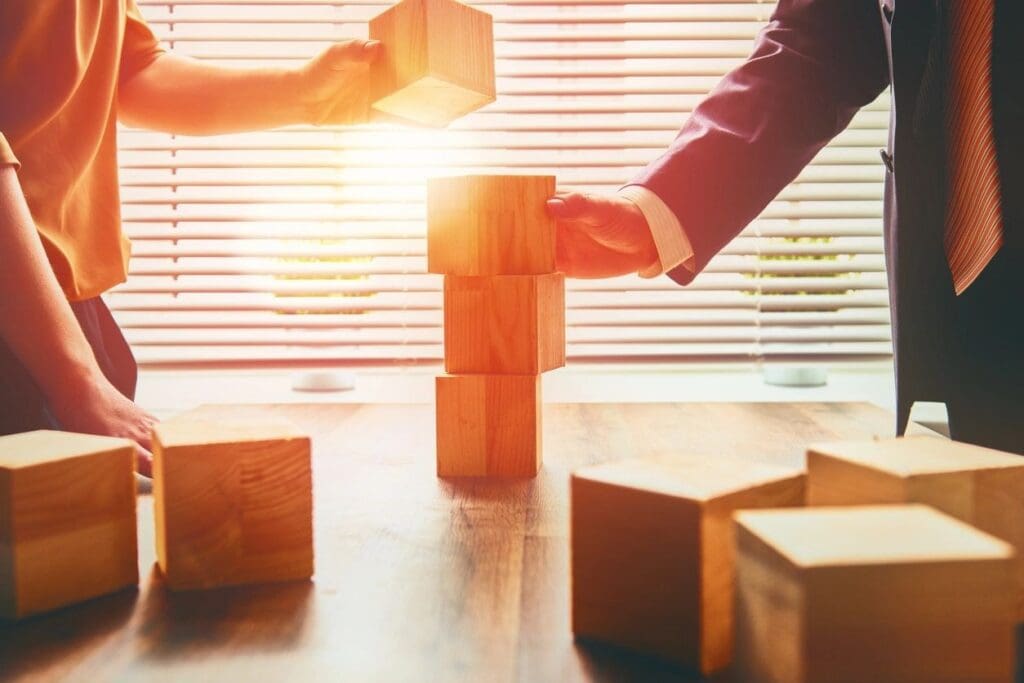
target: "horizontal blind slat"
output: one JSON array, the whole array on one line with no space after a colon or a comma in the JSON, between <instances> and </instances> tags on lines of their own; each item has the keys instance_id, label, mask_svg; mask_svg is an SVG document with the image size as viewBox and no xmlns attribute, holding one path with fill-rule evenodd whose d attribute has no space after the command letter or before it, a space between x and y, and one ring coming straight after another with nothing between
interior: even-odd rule
<instances>
[{"instance_id":1,"label":"horizontal blind slat","mask_svg":"<svg viewBox=\"0 0 1024 683\"><path fill-rule=\"evenodd\" d=\"M424 182L429 175L467 173L557 174L561 187L599 193L613 192L670 145L681 123L727 70L742 62L775 4L770 2L656 0L636 5L602 0L515 0L509 3L476 5L495 16L497 101L442 131L411 131L376 125L354 129L299 127L202 139L123 129L119 133L124 227L134 244L130 277L106 298L144 364L435 362L441 357L441 279L425 271ZM876 150L885 144L889 104L885 95L856 114L850 125L685 289L664 278L568 282L567 289L568 356L572 359L625 359L876 358L891 353L881 221L882 167ZM249 0L229 3L210 0L140 0L141 9L164 44L180 53L232 66L296 66L335 40L366 35L366 21L392 4L382 0Z\"/></svg>"}]
</instances>

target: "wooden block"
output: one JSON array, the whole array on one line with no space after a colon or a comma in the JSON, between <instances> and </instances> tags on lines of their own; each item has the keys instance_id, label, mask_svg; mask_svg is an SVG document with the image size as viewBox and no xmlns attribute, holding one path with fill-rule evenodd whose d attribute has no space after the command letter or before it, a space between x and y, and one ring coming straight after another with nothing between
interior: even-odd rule
<instances>
[{"instance_id":1,"label":"wooden block","mask_svg":"<svg viewBox=\"0 0 1024 683\"><path fill-rule=\"evenodd\" d=\"M541 465L542 406L540 377L535 375L444 375L436 378L437 473L439 477L469 476L474 477L535 477Z\"/></svg>"},{"instance_id":2,"label":"wooden block","mask_svg":"<svg viewBox=\"0 0 1024 683\"><path fill-rule=\"evenodd\" d=\"M735 679L749 683L978 683L1011 681L1014 657L1014 615L1009 595L1014 563L1013 547L929 507L912 505L816 508L737 512L737 590Z\"/></svg>"},{"instance_id":3,"label":"wooden block","mask_svg":"<svg viewBox=\"0 0 1024 683\"><path fill-rule=\"evenodd\" d=\"M53 431L37 431L0 437L0 618L11 620L41 613L112 592L138 583L135 483L135 447L129 440Z\"/></svg>"},{"instance_id":4,"label":"wooden block","mask_svg":"<svg viewBox=\"0 0 1024 683\"><path fill-rule=\"evenodd\" d=\"M732 513L735 509L803 505L805 476L797 470L723 458L676 456L622 461L581 469L571 476L572 625L575 636L600 640L661 657L706 673L722 670L731 660L734 557Z\"/></svg>"},{"instance_id":5,"label":"wooden block","mask_svg":"<svg viewBox=\"0 0 1024 683\"><path fill-rule=\"evenodd\" d=\"M297 433L290 425L258 422L219 422L188 416L159 424L154 431L154 499L158 564L170 589L201 589L229 585L309 579L313 573L312 498L310 439Z\"/></svg>"},{"instance_id":6,"label":"wooden block","mask_svg":"<svg viewBox=\"0 0 1024 683\"><path fill-rule=\"evenodd\" d=\"M492 19L489 14L452 0L404 0L369 21L369 38L382 41L383 53L372 67L370 100L373 108L393 116L430 126L442 126L495 100L494 48Z\"/></svg>"},{"instance_id":7,"label":"wooden block","mask_svg":"<svg viewBox=\"0 0 1024 683\"><path fill-rule=\"evenodd\" d=\"M808 450L809 503L813 505L838 505L915 502L927 504L1008 542L1020 552L1024 552L1024 460L1021 456L932 437L912 437L855 442L840 442L813 446ZM1024 621L1024 558L1018 568L1017 610L1019 618Z\"/></svg>"},{"instance_id":8,"label":"wooden block","mask_svg":"<svg viewBox=\"0 0 1024 683\"><path fill-rule=\"evenodd\" d=\"M533 276L444 277L444 342L445 370L452 374L536 374L565 365L565 280L561 272L547 275Z\"/></svg>"},{"instance_id":9,"label":"wooden block","mask_svg":"<svg viewBox=\"0 0 1024 683\"><path fill-rule=\"evenodd\" d=\"M444 177L427 179L428 240L428 272L450 275L535 275L555 272L555 222L546 212L545 203L555 192L555 176L481 176Z\"/></svg>"}]
</instances>

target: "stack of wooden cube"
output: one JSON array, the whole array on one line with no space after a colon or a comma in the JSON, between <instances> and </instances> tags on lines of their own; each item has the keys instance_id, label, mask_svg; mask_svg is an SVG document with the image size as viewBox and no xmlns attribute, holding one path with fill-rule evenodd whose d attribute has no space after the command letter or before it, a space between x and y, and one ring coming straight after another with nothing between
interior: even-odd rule
<instances>
[{"instance_id":1,"label":"stack of wooden cube","mask_svg":"<svg viewBox=\"0 0 1024 683\"><path fill-rule=\"evenodd\" d=\"M564 275L555 272L555 224L545 211L545 201L554 193L555 179L550 176L463 176L431 179L428 183L428 272L444 275L444 353L446 374L436 379L438 476L533 477L541 464L541 373L564 365L565 349Z\"/></svg>"}]
</instances>

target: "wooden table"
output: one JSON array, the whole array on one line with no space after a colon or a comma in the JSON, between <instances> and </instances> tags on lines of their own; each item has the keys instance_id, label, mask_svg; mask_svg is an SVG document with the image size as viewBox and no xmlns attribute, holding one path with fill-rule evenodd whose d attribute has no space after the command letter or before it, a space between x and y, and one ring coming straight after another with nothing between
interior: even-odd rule
<instances>
[{"instance_id":1,"label":"wooden table","mask_svg":"<svg viewBox=\"0 0 1024 683\"><path fill-rule=\"evenodd\" d=\"M889 413L867 404L588 404L550 405L545 407L545 465L537 480L516 482L442 481L434 476L433 409L427 405L295 405L217 408L226 415L287 416L314 437L315 517L317 572L313 582L182 594L167 593L154 571L152 502L148 494L139 498L141 589L111 596L0 629L0 679L218 681L489 681L696 680L684 673L603 647L573 644L568 617L568 477L573 468L609 460L672 451L802 464L805 445L816 440L891 434L895 421Z\"/></svg>"}]
</instances>

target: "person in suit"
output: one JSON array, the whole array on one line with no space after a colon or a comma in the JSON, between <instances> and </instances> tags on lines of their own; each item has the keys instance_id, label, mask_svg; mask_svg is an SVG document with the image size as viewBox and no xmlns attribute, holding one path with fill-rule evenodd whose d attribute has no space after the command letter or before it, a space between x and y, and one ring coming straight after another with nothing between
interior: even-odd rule
<instances>
[{"instance_id":1,"label":"person in suit","mask_svg":"<svg viewBox=\"0 0 1024 683\"><path fill-rule=\"evenodd\" d=\"M650 277L664 272L681 284L688 284L720 249L738 234L856 114L891 85L893 105L888 148L880 151L886 168L884 229L897 385L897 432L903 433L914 401L946 402L952 438L1024 454L1024 76L1024 3L1013 0L781 0L747 61L727 75L694 111L668 150L614 197L561 193L548 202L549 212L557 218L559 267L572 277L604 277L634 272Z\"/></svg>"}]
</instances>

